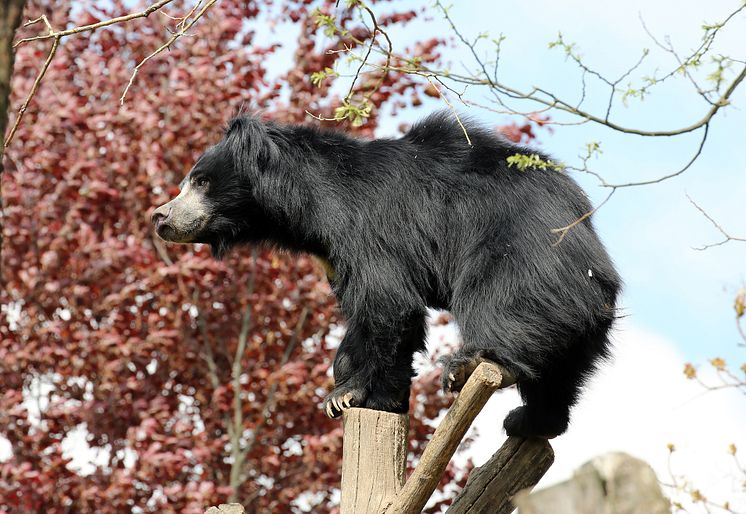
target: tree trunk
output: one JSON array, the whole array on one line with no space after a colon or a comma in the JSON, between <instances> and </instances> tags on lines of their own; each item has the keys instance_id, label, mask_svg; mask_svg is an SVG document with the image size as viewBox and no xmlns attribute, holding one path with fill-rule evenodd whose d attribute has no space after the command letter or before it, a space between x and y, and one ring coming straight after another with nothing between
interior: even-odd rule
<instances>
[{"instance_id":1,"label":"tree trunk","mask_svg":"<svg viewBox=\"0 0 746 514\"><path fill-rule=\"evenodd\" d=\"M4 226L2 188L2 176L4 169L4 135L7 129L8 119L9 101L15 53L13 46L16 30L20 24L26 0L0 0L0 133L3 137L0 141L0 284L4 283L3 275L2 256Z\"/></svg>"},{"instance_id":2,"label":"tree trunk","mask_svg":"<svg viewBox=\"0 0 746 514\"><path fill-rule=\"evenodd\" d=\"M20 24L26 0L0 0L0 134L4 135L7 127L8 120L9 100L15 52L13 46L16 30ZM2 173L2 158L4 154L4 147L0 146L0 173Z\"/></svg>"}]
</instances>

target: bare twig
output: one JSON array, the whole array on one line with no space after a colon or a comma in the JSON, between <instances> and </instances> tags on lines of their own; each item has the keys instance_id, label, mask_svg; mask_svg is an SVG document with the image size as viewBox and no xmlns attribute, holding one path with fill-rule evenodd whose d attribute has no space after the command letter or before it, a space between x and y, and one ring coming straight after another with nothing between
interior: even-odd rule
<instances>
[{"instance_id":1,"label":"bare twig","mask_svg":"<svg viewBox=\"0 0 746 514\"><path fill-rule=\"evenodd\" d=\"M639 181L635 181L624 183L611 184L603 181L601 185L613 189L642 186L660 183L678 176L682 174L690 168L702 153L705 144L709 133L709 123L704 125L703 135L700 140L700 142L695 152L688 162L681 168L675 171L654 179Z\"/></svg>"},{"instance_id":2,"label":"bare twig","mask_svg":"<svg viewBox=\"0 0 746 514\"><path fill-rule=\"evenodd\" d=\"M372 53L378 46L380 52L385 58L384 66L377 66L382 72L378 77L376 81L362 96L363 100L359 109L357 109L358 113L365 112L365 118L370 107L369 102L374 93L378 91L385 81L391 70L391 62L393 55L393 45L388 33L380 26L374 13L362 0L356 0L351 8L356 7L369 16L373 26L369 31L370 42L366 44L367 37L363 39L357 38L347 31L343 31L335 26L334 28L357 45L366 47L365 53L362 58L358 57L360 62L351 80L348 91L343 100L342 105L336 110L334 118L329 118L306 111L308 115L319 121L342 121L351 117L348 109L352 107L351 101L356 92L356 87L358 80L363 73L364 67L372 65L369 61ZM344 48L340 50L328 49L327 54L352 53L352 47L346 43L343 43ZM385 50L378 42L377 37L379 33L385 38L387 47Z\"/></svg>"},{"instance_id":3,"label":"bare twig","mask_svg":"<svg viewBox=\"0 0 746 514\"><path fill-rule=\"evenodd\" d=\"M616 188L615 187L599 205L587 212L571 223L563 227L551 230L552 233L559 234L558 239L553 244L553 246L559 245L563 240L570 230L591 216L607 203L615 192Z\"/></svg>"},{"instance_id":4,"label":"bare twig","mask_svg":"<svg viewBox=\"0 0 746 514\"><path fill-rule=\"evenodd\" d=\"M435 84L432 78L428 76L428 80L430 84L437 92L440 97L446 104L453 113L457 122L461 128L465 136L467 142L469 146L472 146L472 142L470 138L466 128L458 114L456 110L447 98ZM439 81L439 83L443 83Z\"/></svg>"},{"instance_id":5,"label":"bare twig","mask_svg":"<svg viewBox=\"0 0 746 514\"><path fill-rule=\"evenodd\" d=\"M27 96L19 110L13 125L4 143L4 147L8 147L14 136L26 111L31 100L37 92L41 82L47 71L58 49L60 41L60 37L55 37L48 55L37 76ZM54 32L46 17L43 14L40 18L28 22L25 26L37 23L40 19L46 24L50 33Z\"/></svg>"},{"instance_id":6,"label":"bare twig","mask_svg":"<svg viewBox=\"0 0 746 514\"><path fill-rule=\"evenodd\" d=\"M701 506L707 514L711 514L715 508L718 512L723 512L731 514L740 514L727 502L719 503L708 498L704 493L688 480L675 475L672 468L672 455L676 451L674 446L670 443L669 448L669 453L667 466L670 482L661 482L662 485L677 492L686 496L692 502ZM683 505L674 498L672 504L677 510L677 512L691 512Z\"/></svg>"},{"instance_id":7,"label":"bare twig","mask_svg":"<svg viewBox=\"0 0 746 514\"><path fill-rule=\"evenodd\" d=\"M120 98L120 105L123 105L125 98L137 75L141 67L145 65L150 60L165 50L170 48L178 39L186 34L186 32L219 0L211 0L204 5L191 20L187 24L186 22L189 17L194 11L196 7L202 1L200 0L177 26L177 31L173 33L171 37L164 43L136 65L128 82Z\"/></svg>"},{"instance_id":8,"label":"bare twig","mask_svg":"<svg viewBox=\"0 0 746 514\"><path fill-rule=\"evenodd\" d=\"M173 1L174 0L160 0L143 10L91 24L60 31L52 31L48 34L21 39L15 43L16 47L28 42L55 38L60 39L72 35L95 30L104 27L132 20L137 18L146 17ZM29 26L44 20L37 19L29 21L25 26Z\"/></svg>"},{"instance_id":9,"label":"bare twig","mask_svg":"<svg viewBox=\"0 0 746 514\"><path fill-rule=\"evenodd\" d=\"M700 206L687 194L686 196L688 200L714 227L723 235L724 239L718 242L704 245L694 249L702 251L710 248L723 245L731 241L746 242L746 238L732 236L722 228L722 226L716 221Z\"/></svg>"},{"instance_id":10,"label":"bare twig","mask_svg":"<svg viewBox=\"0 0 746 514\"><path fill-rule=\"evenodd\" d=\"M365 55L359 66L355 75L351 83L350 88L344 101L349 102L354 92L354 87L362 69L368 61L371 53L376 44L376 36L379 32L383 35L387 42L388 50L384 52L386 61L383 69L383 73L380 77L376 85L367 92L365 98L369 100L373 93L379 89L389 72L389 67L393 50L393 46L388 33L381 28L378 23L375 15L371 9L360 0L356 5L365 11L369 16L373 25L371 42Z\"/></svg>"}]
</instances>

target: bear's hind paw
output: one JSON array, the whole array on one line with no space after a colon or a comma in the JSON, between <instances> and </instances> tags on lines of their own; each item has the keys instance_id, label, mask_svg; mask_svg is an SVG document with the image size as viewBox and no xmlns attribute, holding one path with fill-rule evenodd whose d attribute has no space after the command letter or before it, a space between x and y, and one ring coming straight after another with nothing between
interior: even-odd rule
<instances>
[{"instance_id":1,"label":"bear's hind paw","mask_svg":"<svg viewBox=\"0 0 746 514\"><path fill-rule=\"evenodd\" d=\"M545 415L536 419L530 415L529 409L525 406L521 406L512 410L506 417L504 421L503 426L508 436L527 437L536 437L546 439L552 439L563 433L567 430L568 424L567 416L553 417L545 413Z\"/></svg>"}]
</instances>

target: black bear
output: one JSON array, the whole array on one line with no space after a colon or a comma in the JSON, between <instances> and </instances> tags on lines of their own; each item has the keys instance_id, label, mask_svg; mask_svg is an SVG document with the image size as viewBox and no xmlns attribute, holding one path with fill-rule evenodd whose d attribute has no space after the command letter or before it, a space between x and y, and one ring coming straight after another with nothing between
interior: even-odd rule
<instances>
[{"instance_id":1,"label":"black bear","mask_svg":"<svg viewBox=\"0 0 746 514\"><path fill-rule=\"evenodd\" d=\"M304 126L280 125L243 114L231 121L221 142L206 151L182 182L180 195L151 214L158 235L169 242L208 243L217 259L237 244L270 244L290 251L310 253L328 263L333 271L329 278L348 327L334 360L335 389L325 398L325 411L334 418L351 405L402 413L408 409L413 353L424 350L426 312L429 307L451 311L460 329L464 344L444 363L443 380L446 390L459 391L475 364L483 359L495 361L514 375L525 405L510 412L503 425L509 435L553 437L567 430L570 407L577 401L580 388L609 350L608 333L614 319L620 280L587 215L592 208L579 186L562 171L510 167L507 158L530 152L473 123L466 124L470 145L458 123L446 113L437 113L416 124L400 139L361 140L339 132ZM559 244L552 230L580 220Z\"/></svg>"}]
</instances>

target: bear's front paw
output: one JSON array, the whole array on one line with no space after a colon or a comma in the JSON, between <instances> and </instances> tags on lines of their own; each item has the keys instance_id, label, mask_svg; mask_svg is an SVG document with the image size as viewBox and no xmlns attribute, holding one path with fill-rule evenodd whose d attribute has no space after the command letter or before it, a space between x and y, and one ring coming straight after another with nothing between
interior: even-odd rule
<instances>
[{"instance_id":1,"label":"bear's front paw","mask_svg":"<svg viewBox=\"0 0 746 514\"><path fill-rule=\"evenodd\" d=\"M461 390L478 365L484 362L495 362L482 356L480 352L466 353L461 350L450 356L445 356L439 359L439 363L443 365L442 380L442 387L445 392L457 392Z\"/></svg>"},{"instance_id":2,"label":"bear's front paw","mask_svg":"<svg viewBox=\"0 0 746 514\"><path fill-rule=\"evenodd\" d=\"M324 410L329 418L337 418L346 410L350 408L363 406L367 398L368 393L364 388L351 384L339 385L330 393L326 397L324 401Z\"/></svg>"}]
</instances>

